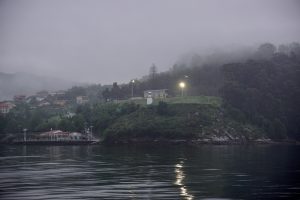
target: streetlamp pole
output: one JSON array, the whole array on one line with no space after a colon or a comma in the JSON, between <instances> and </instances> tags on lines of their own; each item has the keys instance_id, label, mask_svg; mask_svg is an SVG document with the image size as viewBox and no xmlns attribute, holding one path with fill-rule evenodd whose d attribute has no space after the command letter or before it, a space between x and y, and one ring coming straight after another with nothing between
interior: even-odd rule
<instances>
[{"instance_id":1,"label":"streetlamp pole","mask_svg":"<svg viewBox=\"0 0 300 200\"><path fill-rule=\"evenodd\" d=\"M91 141L93 137L93 133L92 130L93 126L91 124L90 129L91 129L90 132L90 139Z\"/></svg>"},{"instance_id":2,"label":"streetlamp pole","mask_svg":"<svg viewBox=\"0 0 300 200\"><path fill-rule=\"evenodd\" d=\"M131 97L133 97L133 88L135 80L133 79L131 82Z\"/></svg>"},{"instance_id":3,"label":"streetlamp pole","mask_svg":"<svg viewBox=\"0 0 300 200\"><path fill-rule=\"evenodd\" d=\"M181 95L183 98L183 93L185 86L185 82L181 82L180 81L179 86L181 89Z\"/></svg>"},{"instance_id":4,"label":"streetlamp pole","mask_svg":"<svg viewBox=\"0 0 300 200\"><path fill-rule=\"evenodd\" d=\"M189 87L189 76L188 75L184 75L185 81ZM185 93L186 96L188 96L188 88L186 88Z\"/></svg>"}]
</instances>

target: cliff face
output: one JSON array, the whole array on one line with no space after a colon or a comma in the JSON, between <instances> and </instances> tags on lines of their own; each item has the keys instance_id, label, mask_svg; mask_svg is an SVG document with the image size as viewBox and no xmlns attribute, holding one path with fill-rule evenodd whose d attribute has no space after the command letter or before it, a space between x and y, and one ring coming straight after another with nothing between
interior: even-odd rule
<instances>
[{"instance_id":1,"label":"cliff face","mask_svg":"<svg viewBox=\"0 0 300 200\"><path fill-rule=\"evenodd\" d=\"M167 104L163 106L142 107L134 112L123 116L118 119L110 126L106 129L103 135L104 142L115 143L125 143L139 141L182 141L202 143L246 143L259 140L263 141L267 139L264 132L257 127L246 123L242 124L228 117L222 108L218 106L199 104Z\"/></svg>"}]
</instances>

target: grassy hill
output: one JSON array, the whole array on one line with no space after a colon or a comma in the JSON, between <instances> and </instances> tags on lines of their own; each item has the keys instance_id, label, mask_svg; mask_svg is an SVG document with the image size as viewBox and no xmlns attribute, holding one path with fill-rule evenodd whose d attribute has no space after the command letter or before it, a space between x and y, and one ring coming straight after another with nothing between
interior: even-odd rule
<instances>
[{"instance_id":1,"label":"grassy hill","mask_svg":"<svg viewBox=\"0 0 300 200\"><path fill-rule=\"evenodd\" d=\"M263 132L255 126L246 123L242 124L229 117L221 106L221 99L214 97L198 96L196 97L178 97L165 99L163 103L156 100L153 105L145 106L145 101L139 100L133 102L141 104L142 106L132 112L120 116L111 124L105 129L102 135L104 141L111 143L124 143L140 141L174 141L178 140L195 141L208 143L212 142L221 143L242 143L252 141L263 138L265 137ZM129 103L124 101L119 105L124 105Z\"/></svg>"},{"instance_id":2,"label":"grassy hill","mask_svg":"<svg viewBox=\"0 0 300 200\"><path fill-rule=\"evenodd\" d=\"M184 97L173 97L162 99L154 99L153 104L154 105L159 105L157 104L161 101L165 102L169 104L200 104L213 105L218 107L221 105L222 101L222 99L218 97L212 96L186 96ZM146 105L146 99L133 99L131 100L122 100L117 102L122 103L127 103L132 102L141 105Z\"/></svg>"}]
</instances>

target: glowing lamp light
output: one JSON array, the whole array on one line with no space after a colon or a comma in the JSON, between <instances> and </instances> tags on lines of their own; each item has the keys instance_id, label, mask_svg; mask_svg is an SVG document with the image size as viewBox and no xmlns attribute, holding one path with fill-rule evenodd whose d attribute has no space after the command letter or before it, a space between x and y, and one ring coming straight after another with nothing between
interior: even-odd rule
<instances>
[{"instance_id":1,"label":"glowing lamp light","mask_svg":"<svg viewBox=\"0 0 300 200\"><path fill-rule=\"evenodd\" d=\"M179 85L179 87L183 89L184 87L185 89L185 83L184 82L180 82Z\"/></svg>"}]
</instances>

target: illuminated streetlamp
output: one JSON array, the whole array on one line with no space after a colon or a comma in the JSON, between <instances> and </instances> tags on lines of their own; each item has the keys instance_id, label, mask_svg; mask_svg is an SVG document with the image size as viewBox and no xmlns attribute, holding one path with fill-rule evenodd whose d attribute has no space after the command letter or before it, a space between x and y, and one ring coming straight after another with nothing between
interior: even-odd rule
<instances>
[{"instance_id":1,"label":"illuminated streetlamp","mask_svg":"<svg viewBox=\"0 0 300 200\"><path fill-rule=\"evenodd\" d=\"M183 92L186 85L185 82L181 82L180 81L179 86L181 89L181 95L183 98Z\"/></svg>"}]
</instances>

